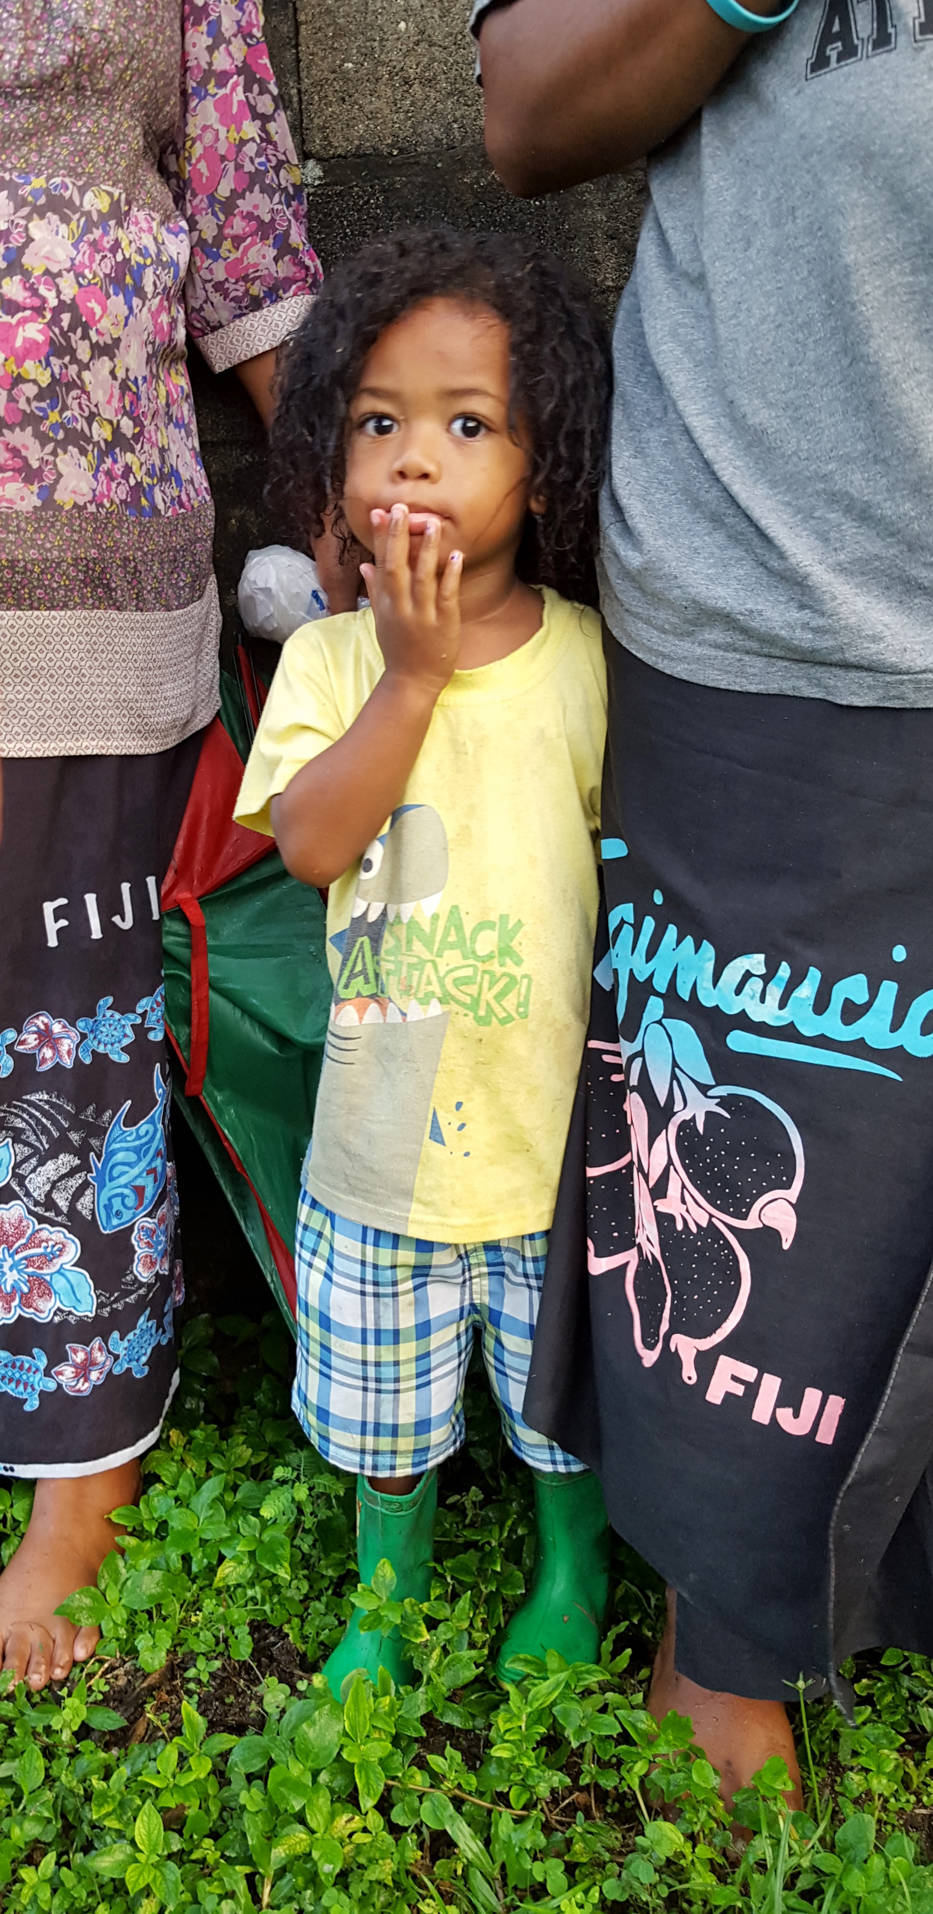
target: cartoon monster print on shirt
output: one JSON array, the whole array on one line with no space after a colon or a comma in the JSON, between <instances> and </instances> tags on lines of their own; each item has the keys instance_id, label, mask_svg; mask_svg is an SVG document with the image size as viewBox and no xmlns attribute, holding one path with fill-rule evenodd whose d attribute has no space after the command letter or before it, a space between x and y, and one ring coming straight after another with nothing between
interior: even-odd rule
<instances>
[{"instance_id":1,"label":"cartoon monster print on shirt","mask_svg":"<svg viewBox=\"0 0 933 1914\"><path fill-rule=\"evenodd\" d=\"M312 1158L314 1173L324 1184L341 1185L343 1141L351 1124L356 1148L372 1162L381 1162L395 1201L403 1208L411 1204L425 1137L432 1119L434 1086L450 1015L436 996L423 1003L405 985L404 968L389 975L380 960L388 926L396 921L407 922L418 908L429 922L437 912L449 875L448 837L439 814L430 805L412 804L396 809L385 831L370 844L361 862L348 927L333 940L342 954L329 1021L324 1068L319 1089Z\"/></svg>"},{"instance_id":2,"label":"cartoon monster print on shirt","mask_svg":"<svg viewBox=\"0 0 933 1914\"><path fill-rule=\"evenodd\" d=\"M341 949L342 960L335 988L328 1041L331 1054L340 1054L341 1039L364 1023L403 1024L442 1015L438 1001L422 1006L412 998L406 1003L394 997L380 967L380 954L388 924L399 918L406 923L417 907L430 919L438 909L448 876L448 844L443 822L434 808L420 804L400 807L393 815L385 833L371 842L363 856L347 929L334 940Z\"/></svg>"}]
</instances>

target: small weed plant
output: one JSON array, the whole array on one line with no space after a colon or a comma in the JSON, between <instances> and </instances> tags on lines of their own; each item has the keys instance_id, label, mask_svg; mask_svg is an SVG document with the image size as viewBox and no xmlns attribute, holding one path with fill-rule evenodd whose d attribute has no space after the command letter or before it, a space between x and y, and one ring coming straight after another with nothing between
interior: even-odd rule
<instances>
[{"instance_id":1,"label":"small weed plant","mask_svg":"<svg viewBox=\"0 0 933 1914\"><path fill-rule=\"evenodd\" d=\"M397 1601L387 1564L367 1590L353 1586L354 1490L307 1449L287 1408L288 1341L277 1323L190 1321L184 1343L184 1388L148 1469L141 1507L124 1510L125 1544L69 1611L103 1631L99 1657L57 1691L0 1693L0 1906L11 1914L141 1914L193 1909L210 1914L394 1914L487 1913L748 1909L777 1914L933 1914L933 1676L926 1660L894 1651L852 1671L856 1706L848 1722L827 1701L801 1705L807 1810L786 1812L782 1763L769 1763L737 1805L752 1838L737 1848L709 1764L691 1744L690 1724L672 1715L657 1731L643 1707L651 1646L660 1625L661 1592L646 1569L620 1549L614 1619L598 1668L528 1663L525 1679L504 1691L489 1679L493 1643L529 1572L534 1547L527 1476L504 1456L482 1387L470 1394L470 1454L445 1472L433 1599L424 1607ZM357 1680L340 1706L315 1671L340 1634L352 1601L374 1627L397 1623L409 1644L418 1679L402 1691ZM0 1486L3 1554L12 1552L29 1508L28 1484Z\"/></svg>"}]
</instances>

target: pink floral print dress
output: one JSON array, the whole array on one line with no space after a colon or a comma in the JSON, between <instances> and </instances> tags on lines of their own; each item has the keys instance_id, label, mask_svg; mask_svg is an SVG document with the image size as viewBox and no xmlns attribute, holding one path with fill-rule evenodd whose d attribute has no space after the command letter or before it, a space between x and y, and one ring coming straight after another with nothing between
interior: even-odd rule
<instances>
[{"instance_id":1,"label":"pink floral print dress","mask_svg":"<svg viewBox=\"0 0 933 1914\"><path fill-rule=\"evenodd\" d=\"M186 369L186 336L195 340L211 368L222 370L278 344L299 322L319 280L319 266L306 241L300 173L271 72L258 0L0 0L0 755L17 757L155 751L172 745L204 723L216 706L218 604L211 566L213 517Z\"/></svg>"}]
</instances>

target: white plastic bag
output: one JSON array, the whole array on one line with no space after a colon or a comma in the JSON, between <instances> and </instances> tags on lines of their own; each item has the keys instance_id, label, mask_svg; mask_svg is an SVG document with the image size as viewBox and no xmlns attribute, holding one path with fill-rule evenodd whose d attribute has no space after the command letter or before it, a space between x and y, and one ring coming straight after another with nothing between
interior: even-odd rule
<instances>
[{"instance_id":1,"label":"white plastic bag","mask_svg":"<svg viewBox=\"0 0 933 1914\"><path fill-rule=\"evenodd\" d=\"M254 636L282 643L301 625L328 615L328 607L314 560L298 551L279 544L249 551L240 577L237 596L240 615L247 632Z\"/></svg>"}]
</instances>

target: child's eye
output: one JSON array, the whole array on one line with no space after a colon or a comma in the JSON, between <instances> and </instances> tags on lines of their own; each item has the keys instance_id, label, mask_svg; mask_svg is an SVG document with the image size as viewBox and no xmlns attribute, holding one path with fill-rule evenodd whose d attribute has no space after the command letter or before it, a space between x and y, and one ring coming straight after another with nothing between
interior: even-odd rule
<instances>
[{"instance_id":1,"label":"child's eye","mask_svg":"<svg viewBox=\"0 0 933 1914\"><path fill-rule=\"evenodd\" d=\"M380 437L389 436L396 428L396 422L390 415L380 414L371 414L365 416L357 421L356 429L367 436Z\"/></svg>"},{"instance_id":2,"label":"child's eye","mask_svg":"<svg viewBox=\"0 0 933 1914\"><path fill-rule=\"evenodd\" d=\"M450 429L457 436L470 441L476 440L484 434L488 429L482 420L470 414L459 414L452 420Z\"/></svg>"}]
</instances>

